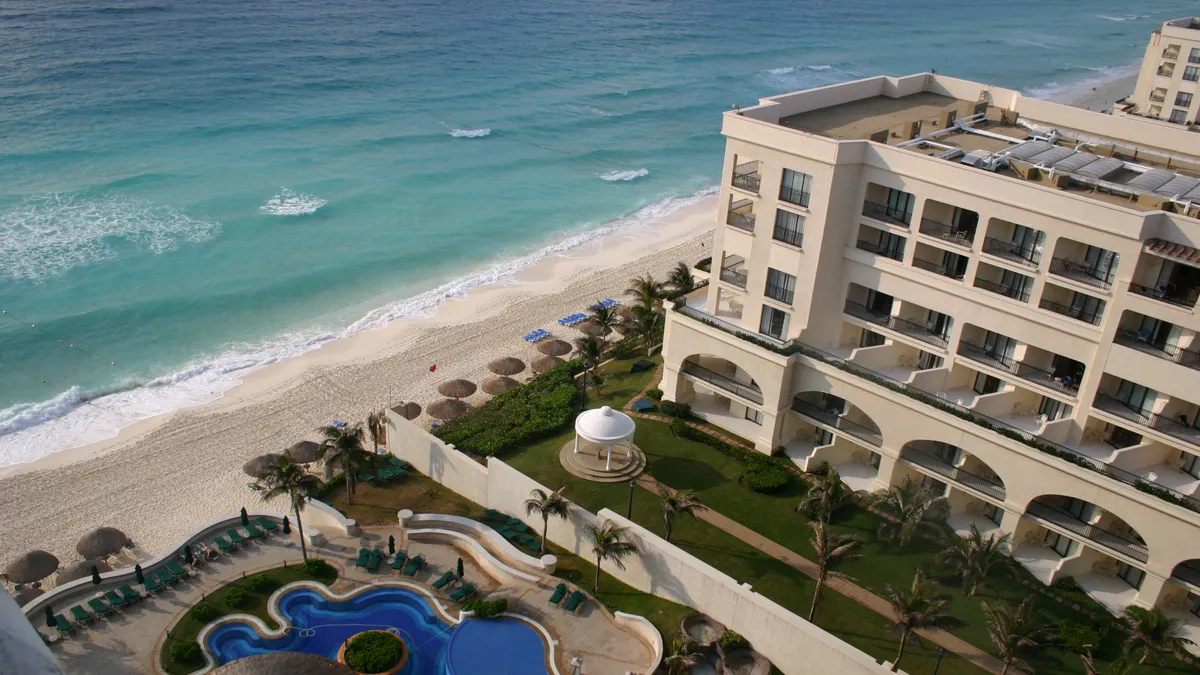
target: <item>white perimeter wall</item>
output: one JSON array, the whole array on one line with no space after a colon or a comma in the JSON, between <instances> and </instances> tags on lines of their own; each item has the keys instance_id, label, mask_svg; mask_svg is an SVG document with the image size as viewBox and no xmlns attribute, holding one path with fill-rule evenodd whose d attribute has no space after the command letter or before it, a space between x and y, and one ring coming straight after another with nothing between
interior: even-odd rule
<instances>
[{"instance_id":1,"label":"white perimeter wall","mask_svg":"<svg viewBox=\"0 0 1200 675\"><path fill-rule=\"evenodd\" d=\"M606 509L595 515L575 505L569 520L551 520L548 532L549 540L589 560L593 558L585 526L608 520L628 529L629 538L637 543L641 554L626 561L625 571L606 563L604 570L634 588L697 609L748 638L754 646L787 675L837 673L841 675L878 674L890 672L866 654L808 622L718 570L623 517ZM484 506L520 518L537 531L541 531L542 520L525 516L523 504L533 489L552 490L561 486L544 486L494 457L485 467L410 422L389 412L389 451L410 462L418 470L465 497Z\"/></svg>"}]
</instances>

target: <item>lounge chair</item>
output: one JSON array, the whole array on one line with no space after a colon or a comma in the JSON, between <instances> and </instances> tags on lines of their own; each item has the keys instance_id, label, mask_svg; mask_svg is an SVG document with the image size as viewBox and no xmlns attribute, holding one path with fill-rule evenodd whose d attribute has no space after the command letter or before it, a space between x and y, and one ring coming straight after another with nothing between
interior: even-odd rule
<instances>
[{"instance_id":1,"label":"lounge chair","mask_svg":"<svg viewBox=\"0 0 1200 675\"><path fill-rule=\"evenodd\" d=\"M362 548L358 553L358 557L355 566L358 567L366 567L370 558L372 549Z\"/></svg>"},{"instance_id":2,"label":"lounge chair","mask_svg":"<svg viewBox=\"0 0 1200 675\"><path fill-rule=\"evenodd\" d=\"M98 598L88 599L87 603L93 612L99 615L104 616L110 615L115 612L114 608L109 606L103 599Z\"/></svg>"},{"instance_id":3,"label":"lounge chair","mask_svg":"<svg viewBox=\"0 0 1200 675\"><path fill-rule=\"evenodd\" d=\"M588 597L582 592L577 590L572 593L563 606L563 609L568 612L575 613Z\"/></svg>"},{"instance_id":4,"label":"lounge chair","mask_svg":"<svg viewBox=\"0 0 1200 675\"><path fill-rule=\"evenodd\" d=\"M189 576L189 572L177 562L173 560L166 562L164 568L171 574L177 578L185 578Z\"/></svg>"},{"instance_id":5,"label":"lounge chair","mask_svg":"<svg viewBox=\"0 0 1200 675\"><path fill-rule=\"evenodd\" d=\"M377 479L376 475L371 473L365 472L359 472L357 478L360 480L365 481L372 485L374 485Z\"/></svg>"},{"instance_id":6,"label":"lounge chair","mask_svg":"<svg viewBox=\"0 0 1200 675\"><path fill-rule=\"evenodd\" d=\"M174 584L178 582L179 578L170 573L166 568L159 568L153 572L152 576L161 583L168 584Z\"/></svg>"},{"instance_id":7,"label":"lounge chair","mask_svg":"<svg viewBox=\"0 0 1200 675\"><path fill-rule=\"evenodd\" d=\"M123 598L114 590L109 590L104 593L104 598L109 604L115 608L120 608L125 606L130 603Z\"/></svg>"},{"instance_id":8,"label":"lounge chair","mask_svg":"<svg viewBox=\"0 0 1200 675\"><path fill-rule=\"evenodd\" d=\"M408 462L394 456L389 457L389 461L395 468L406 471L410 470L413 466Z\"/></svg>"},{"instance_id":9,"label":"lounge chair","mask_svg":"<svg viewBox=\"0 0 1200 675\"><path fill-rule=\"evenodd\" d=\"M214 542L220 551L225 553L229 553L235 550L235 546L224 537L220 535L214 536Z\"/></svg>"},{"instance_id":10,"label":"lounge chair","mask_svg":"<svg viewBox=\"0 0 1200 675\"><path fill-rule=\"evenodd\" d=\"M425 564L425 560L422 555L418 554L408 561L408 562L403 569L402 574L406 576L415 576L420 569L422 569Z\"/></svg>"},{"instance_id":11,"label":"lounge chair","mask_svg":"<svg viewBox=\"0 0 1200 675\"><path fill-rule=\"evenodd\" d=\"M143 597L128 585L123 585L117 589L117 590L127 603L128 604L132 603L142 598Z\"/></svg>"},{"instance_id":12,"label":"lounge chair","mask_svg":"<svg viewBox=\"0 0 1200 675\"><path fill-rule=\"evenodd\" d=\"M367 571L376 571L381 565L385 556L382 551L376 549L371 552L366 567Z\"/></svg>"},{"instance_id":13,"label":"lounge chair","mask_svg":"<svg viewBox=\"0 0 1200 675\"><path fill-rule=\"evenodd\" d=\"M143 585L147 593L156 594L162 592L163 586L151 575L146 577L145 582Z\"/></svg>"},{"instance_id":14,"label":"lounge chair","mask_svg":"<svg viewBox=\"0 0 1200 675\"><path fill-rule=\"evenodd\" d=\"M407 553L404 551L397 552L390 568L397 571L402 570L407 561Z\"/></svg>"},{"instance_id":15,"label":"lounge chair","mask_svg":"<svg viewBox=\"0 0 1200 675\"><path fill-rule=\"evenodd\" d=\"M278 525L272 521L264 517L259 517L255 519L255 523L264 530L269 533L275 533L278 529Z\"/></svg>"},{"instance_id":16,"label":"lounge chair","mask_svg":"<svg viewBox=\"0 0 1200 675\"><path fill-rule=\"evenodd\" d=\"M549 604L555 606L559 605L568 592L568 586L564 583L559 583L555 588L555 590L549 600Z\"/></svg>"},{"instance_id":17,"label":"lounge chair","mask_svg":"<svg viewBox=\"0 0 1200 675\"><path fill-rule=\"evenodd\" d=\"M515 542L521 534L511 529L504 529L498 530L507 541L511 542Z\"/></svg>"},{"instance_id":18,"label":"lounge chair","mask_svg":"<svg viewBox=\"0 0 1200 675\"><path fill-rule=\"evenodd\" d=\"M387 467L383 467L377 471L377 477L385 481L392 481L400 476L392 469Z\"/></svg>"},{"instance_id":19,"label":"lounge chair","mask_svg":"<svg viewBox=\"0 0 1200 675\"><path fill-rule=\"evenodd\" d=\"M250 539L262 539L266 537L266 533L253 524L248 524L245 529Z\"/></svg>"},{"instance_id":20,"label":"lounge chair","mask_svg":"<svg viewBox=\"0 0 1200 675\"><path fill-rule=\"evenodd\" d=\"M641 399L634 402L631 407L634 412L646 413L654 410L654 403L647 399Z\"/></svg>"},{"instance_id":21,"label":"lounge chair","mask_svg":"<svg viewBox=\"0 0 1200 675\"><path fill-rule=\"evenodd\" d=\"M236 529L230 529L226 531L226 535L232 543L236 546L243 544L247 541L238 533Z\"/></svg>"},{"instance_id":22,"label":"lounge chair","mask_svg":"<svg viewBox=\"0 0 1200 675\"><path fill-rule=\"evenodd\" d=\"M536 537L530 534L519 534L518 539L519 543L527 548L534 549L539 548L539 543Z\"/></svg>"},{"instance_id":23,"label":"lounge chair","mask_svg":"<svg viewBox=\"0 0 1200 675\"><path fill-rule=\"evenodd\" d=\"M55 625L61 636L69 635L73 633L75 629L74 625L70 623L67 619L60 614L55 614L54 619Z\"/></svg>"},{"instance_id":24,"label":"lounge chair","mask_svg":"<svg viewBox=\"0 0 1200 675\"><path fill-rule=\"evenodd\" d=\"M518 519L512 518L514 519L510 519L510 527L519 533L532 533L532 529L527 525L523 522Z\"/></svg>"},{"instance_id":25,"label":"lounge chair","mask_svg":"<svg viewBox=\"0 0 1200 675\"><path fill-rule=\"evenodd\" d=\"M476 586L473 584L468 582L461 587L461 588L450 595L451 599L456 602L460 602L473 595L476 591Z\"/></svg>"},{"instance_id":26,"label":"lounge chair","mask_svg":"<svg viewBox=\"0 0 1200 675\"><path fill-rule=\"evenodd\" d=\"M508 516L498 511L491 509L485 509L485 517L489 520L500 523L508 523Z\"/></svg>"},{"instance_id":27,"label":"lounge chair","mask_svg":"<svg viewBox=\"0 0 1200 675\"><path fill-rule=\"evenodd\" d=\"M452 571L445 571L431 586L436 590L440 590L450 583L455 577L455 573Z\"/></svg>"},{"instance_id":28,"label":"lounge chair","mask_svg":"<svg viewBox=\"0 0 1200 675\"><path fill-rule=\"evenodd\" d=\"M630 372L635 373L655 368L657 366L653 361L642 359L631 365Z\"/></svg>"}]
</instances>

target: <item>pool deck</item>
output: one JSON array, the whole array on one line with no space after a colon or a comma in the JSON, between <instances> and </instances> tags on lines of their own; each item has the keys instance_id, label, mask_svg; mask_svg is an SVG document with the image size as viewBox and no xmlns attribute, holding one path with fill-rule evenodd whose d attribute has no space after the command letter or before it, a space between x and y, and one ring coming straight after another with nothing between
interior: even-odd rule
<instances>
[{"instance_id":1,"label":"pool deck","mask_svg":"<svg viewBox=\"0 0 1200 675\"><path fill-rule=\"evenodd\" d=\"M146 599L106 619L100 619L50 647L65 672L74 675L162 674L157 660L168 627L202 597L233 580L262 570L301 563L300 543L294 534L289 537L278 535L217 559L198 569L193 575L156 597ZM428 564L414 577L403 578L427 587L445 571L455 569L458 558L463 558L465 578L479 587L477 597L509 599L510 610L540 623L558 643L555 652L559 674L570 675L572 657L582 657L584 675L625 675L630 672L645 673L652 660L651 647L630 629L618 624L610 613L590 597L577 614L572 615L547 603L559 578L540 575L538 583L501 583L481 570L470 553L447 544L412 541L407 547L409 555L423 554ZM308 550L339 568L339 577L331 589L341 594L374 582L402 578L386 564L374 573L354 566L358 550L364 545L385 547L389 535L396 537L398 551L403 547L402 529L398 527L365 527L361 536L335 538L326 530L327 544ZM450 614L457 614L459 605L433 590ZM54 608L60 612L89 595ZM38 626L46 634L53 632L43 626Z\"/></svg>"}]
</instances>

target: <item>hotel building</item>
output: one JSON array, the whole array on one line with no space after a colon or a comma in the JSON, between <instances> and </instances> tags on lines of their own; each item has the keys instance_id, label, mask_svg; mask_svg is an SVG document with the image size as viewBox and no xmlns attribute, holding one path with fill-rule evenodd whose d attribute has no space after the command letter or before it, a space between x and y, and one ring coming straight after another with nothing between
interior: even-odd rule
<instances>
[{"instance_id":1,"label":"hotel building","mask_svg":"<svg viewBox=\"0 0 1200 675\"><path fill-rule=\"evenodd\" d=\"M1182 18L1164 23L1161 29L1153 32L1145 53L1133 95L1116 106L1115 115L1133 115L1192 127L1200 115L1200 96L1197 91L1200 80L1200 18Z\"/></svg>"},{"instance_id":2,"label":"hotel building","mask_svg":"<svg viewBox=\"0 0 1200 675\"><path fill-rule=\"evenodd\" d=\"M855 488L880 490L910 477L949 498L952 528L1011 533L1013 556L1046 584L1070 576L1114 613L1129 604L1158 605L1187 622L1188 636L1200 642L1200 313L1200 134L1134 117L1116 117L1023 97L1017 92L930 73L899 78L879 77L776 96L723 115L727 143L709 282L669 310L663 347L665 398L690 404L697 414L809 470L828 462Z\"/></svg>"}]
</instances>

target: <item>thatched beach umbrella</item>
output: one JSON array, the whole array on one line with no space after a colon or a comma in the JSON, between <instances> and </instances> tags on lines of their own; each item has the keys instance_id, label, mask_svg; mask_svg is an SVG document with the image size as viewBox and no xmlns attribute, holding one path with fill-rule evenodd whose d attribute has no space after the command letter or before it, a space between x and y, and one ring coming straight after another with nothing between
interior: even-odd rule
<instances>
[{"instance_id":1,"label":"thatched beach umbrella","mask_svg":"<svg viewBox=\"0 0 1200 675\"><path fill-rule=\"evenodd\" d=\"M466 412L467 406L462 401L455 399L447 398L429 405L426 410L429 415L437 419L444 420L451 420L460 416Z\"/></svg>"},{"instance_id":2,"label":"thatched beach umbrella","mask_svg":"<svg viewBox=\"0 0 1200 675\"><path fill-rule=\"evenodd\" d=\"M18 606L22 607L45 593L43 589L29 587L14 594L13 598Z\"/></svg>"},{"instance_id":3,"label":"thatched beach umbrella","mask_svg":"<svg viewBox=\"0 0 1200 675\"><path fill-rule=\"evenodd\" d=\"M129 539L122 531L111 527L100 527L85 535L77 542L76 547L77 552L86 558L102 558L119 552Z\"/></svg>"},{"instance_id":4,"label":"thatched beach umbrella","mask_svg":"<svg viewBox=\"0 0 1200 675\"><path fill-rule=\"evenodd\" d=\"M531 367L534 372L539 374L547 371L563 363L563 359L553 356L543 356L535 359L531 362Z\"/></svg>"},{"instance_id":5,"label":"thatched beach umbrella","mask_svg":"<svg viewBox=\"0 0 1200 675\"><path fill-rule=\"evenodd\" d=\"M503 376L486 379L482 385L483 391L491 395L497 395L505 392L520 386L520 383L512 378Z\"/></svg>"},{"instance_id":6,"label":"thatched beach umbrella","mask_svg":"<svg viewBox=\"0 0 1200 675\"><path fill-rule=\"evenodd\" d=\"M600 338L606 336L612 332L610 328L600 326L589 321L581 323L576 328L581 332L590 337Z\"/></svg>"},{"instance_id":7,"label":"thatched beach umbrella","mask_svg":"<svg viewBox=\"0 0 1200 675\"><path fill-rule=\"evenodd\" d=\"M59 568L59 560L54 555L42 550L33 550L25 554L7 566L5 573L13 583L31 583L45 578L54 573Z\"/></svg>"},{"instance_id":8,"label":"thatched beach umbrella","mask_svg":"<svg viewBox=\"0 0 1200 675\"><path fill-rule=\"evenodd\" d=\"M321 447L318 443L311 441L301 441L289 446L283 454L297 464L308 464L317 461L319 458Z\"/></svg>"},{"instance_id":9,"label":"thatched beach umbrella","mask_svg":"<svg viewBox=\"0 0 1200 675\"><path fill-rule=\"evenodd\" d=\"M618 323L613 328L614 331L623 336L627 334L630 330L630 325L626 323Z\"/></svg>"},{"instance_id":10,"label":"thatched beach umbrella","mask_svg":"<svg viewBox=\"0 0 1200 675\"><path fill-rule=\"evenodd\" d=\"M55 581L56 585L61 586L77 579L88 578L92 576L92 568L95 567L99 573L104 573L112 570L111 566L101 561L82 560L75 563L69 566L62 572L58 574Z\"/></svg>"},{"instance_id":11,"label":"thatched beach umbrella","mask_svg":"<svg viewBox=\"0 0 1200 675\"><path fill-rule=\"evenodd\" d=\"M545 355L553 357L562 356L570 353L573 349L571 344L559 339L553 339L544 341L538 343L537 347L538 351Z\"/></svg>"},{"instance_id":12,"label":"thatched beach umbrella","mask_svg":"<svg viewBox=\"0 0 1200 675\"><path fill-rule=\"evenodd\" d=\"M212 675L358 675L356 671L347 666L321 656L299 652L280 652L252 655L234 660L212 671Z\"/></svg>"},{"instance_id":13,"label":"thatched beach umbrella","mask_svg":"<svg viewBox=\"0 0 1200 675\"><path fill-rule=\"evenodd\" d=\"M525 364L521 360L514 357L505 357L491 362L488 365L489 370L493 373L500 376L509 377L520 373L525 370Z\"/></svg>"},{"instance_id":14,"label":"thatched beach umbrella","mask_svg":"<svg viewBox=\"0 0 1200 675\"><path fill-rule=\"evenodd\" d=\"M437 389L440 394L449 398L458 399L468 397L476 392L477 387L474 383L464 379L456 379L444 382L438 385Z\"/></svg>"},{"instance_id":15,"label":"thatched beach umbrella","mask_svg":"<svg viewBox=\"0 0 1200 675\"><path fill-rule=\"evenodd\" d=\"M412 420L420 416L422 412L422 409L420 405L414 402L403 402L392 408L393 412L394 411L405 419Z\"/></svg>"},{"instance_id":16,"label":"thatched beach umbrella","mask_svg":"<svg viewBox=\"0 0 1200 675\"><path fill-rule=\"evenodd\" d=\"M284 456L276 453L268 453L255 457L244 464L243 469L246 474L257 479L265 478L279 463Z\"/></svg>"}]
</instances>

